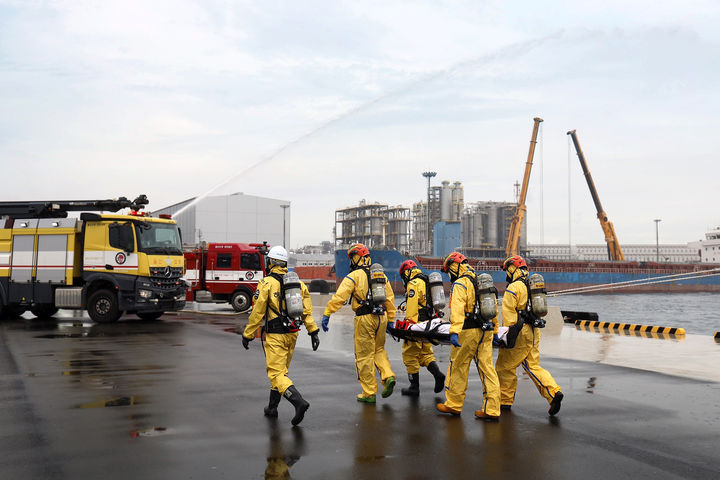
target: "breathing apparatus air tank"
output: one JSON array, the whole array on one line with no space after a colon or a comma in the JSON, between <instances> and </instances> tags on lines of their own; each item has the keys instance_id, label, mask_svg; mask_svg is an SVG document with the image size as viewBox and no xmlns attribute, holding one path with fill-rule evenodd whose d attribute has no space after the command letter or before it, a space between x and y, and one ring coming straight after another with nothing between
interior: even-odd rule
<instances>
[{"instance_id":1,"label":"breathing apparatus air tank","mask_svg":"<svg viewBox=\"0 0 720 480\"><path fill-rule=\"evenodd\" d=\"M548 310L547 305L546 293L544 279L541 275L536 273L529 276L527 280L528 294L528 303L525 311L525 322L530 324L534 328L545 328L546 322L542 317L546 315Z\"/></svg>"},{"instance_id":2,"label":"breathing apparatus air tank","mask_svg":"<svg viewBox=\"0 0 720 480\"><path fill-rule=\"evenodd\" d=\"M302 321L303 303L302 293L300 280L297 273L291 271L286 273L283 277L284 297L287 314L290 319L297 323Z\"/></svg>"},{"instance_id":3,"label":"breathing apparatus air tank","mask_svg":"<svg viewBox=\"0 0 720 480\"><path fill-rule=\"evenodd\" d=\"M483 320L488 321L494 319L497 315L497 292L491 275L487 273L478 274L478 290L480 309L480 313Z\"/></svg>"},{"instance_id":4,"label":"breathing apparatus air tank","mask_svg":"<svg viewBox=\"0 0 720 480\"><path fill-rule=\"evenodd\" d=\"M538 317L544 317L548 312L547 299L544 279L539 273L533 273L528 279L529 294L532 305L532 313Z\"/></svg>"},{"instance_id":5,"label":"breathing apparatus air tank","mask_svg":"<svg viewBox=\"0 0 720 480\"><path fill-rule=\"evenodd\" d=\"M446 307L446 302L443 283L441 274L438 272L431 272L428 277L429 294L433 309L439 318L445 314L442 310Z\"/></svg>"},{"instance_id":6,"label":"breathing apparatus air tank","mask_svg":"<svg viewBox=\"0 0 720 480\"><path fill-rule=\"evenodd\" d=\"M371 300L375 311L372 313L382 313L382 308L386 300L385 287L386 279L382 265L377 263L371 265L369 272L369 288Z\"/></svg>"}]
</instances>

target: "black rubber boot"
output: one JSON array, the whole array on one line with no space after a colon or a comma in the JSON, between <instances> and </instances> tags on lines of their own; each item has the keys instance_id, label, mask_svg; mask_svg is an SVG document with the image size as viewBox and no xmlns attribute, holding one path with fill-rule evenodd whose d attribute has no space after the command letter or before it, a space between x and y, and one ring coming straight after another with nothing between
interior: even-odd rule
<instances>
[{"instance_id":1,"label":"black rubber boot","mask_svg":"<svg viewBox=\"0 0 720 480\"><path fill-rule=\"evenodd\" d=\"M285 391L284 395L287 400L295 407L295 415L291 421L293 426L297 425L303 420L305 412L309 409L309 403L305 401L293 384Z\"/></svg>"},{"instance_id":2,"label":"black rubber boot","mask_svg":"<svg viewBox=\"0 0 720 480\"><path fill-rule=\"evenodd\" d=\"M435 379L435 383L434 392L438 393L442 391L444 387L445 379L446 378L444 374L442 374L436 362L432 361L427 367L428 371L433 375Z\"/></svg>"},{"instance_id":3,"label":"black rubber boot","mask_svg":"<svg viewBox=\"0 0 720 480\"><path fill-rule=\"evenodd\" d=\"M415 397L419 396L419 373L412 374L408 374L408 378L410 382L410 388L401 388L401 394L404 396L411 396Z\"/></svg>"},{"instance_id":4,"label":"black rubber boot","mask_svg":"<svg viewBox=\"0 0 720 480\"><path fill-rule=\"evenodd\" d=\"M550 409L549 407L548 413L550 416L554 416L559 412L561 407L561 403L564 397L563 392L557 392L554 397L550 404Z\"/></svg>"},{"instance_id":5,"label":"black rubber boot","mask_svg":"<svg viewBox=\"0 0 720 480\"><path fill-rule=\"evenodd\" d=\"M276 390L271 390L270 393L269 402L268 406L264 408L264 414L265 416L274 418L278 417L277 408L280 402L282 395Z\"/></svg>"}]
</instances>

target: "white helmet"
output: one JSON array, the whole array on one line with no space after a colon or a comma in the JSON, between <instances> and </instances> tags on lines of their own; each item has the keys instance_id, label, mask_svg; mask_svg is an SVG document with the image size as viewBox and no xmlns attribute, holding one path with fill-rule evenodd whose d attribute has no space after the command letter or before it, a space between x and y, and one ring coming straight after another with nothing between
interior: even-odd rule
<instances>
[{"instance_id":1,"label":"white helmet","mask_svg":"<svg viewBox=\"0 0 720 480\"><path fill-rule=\"evenodd\" d=\"M284 247L280 246L273 246L269 251L267 255L267 259L271 259L277 261L274 263L282 262L287 264L288 259L288 255L287 251Z\"/></svg>"}]
</instances>

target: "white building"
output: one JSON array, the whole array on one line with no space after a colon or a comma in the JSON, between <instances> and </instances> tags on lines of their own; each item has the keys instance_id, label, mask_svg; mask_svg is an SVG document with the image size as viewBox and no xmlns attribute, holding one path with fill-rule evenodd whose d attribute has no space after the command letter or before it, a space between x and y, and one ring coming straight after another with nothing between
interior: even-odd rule
<instances>
[{"instance_id":1,"label":"white building","mask_svg":"<svg viewBox=\"0 0 720 480\"><path fill-rule=\"evenodd\" d=\"M720 226L706 233L706 239L697 243L700 249L701 263L709 263L720 264Z\"/></svg>"},{"instance_id":2,"label":"white building","mask_svg":"<svg viewBox=\"0 0 720 480\"><path fill-rule=\"evenodd\" d=\"M179 214L175 214L192 202L193 198L153 212L153 214L171 214L178 223L183 235L183 244L195 244L202 241L207 242L260 243L266 241L271 245L285 245L290 243L291 210L289 201L236 193L229 195L205 197Z\"/></svg>"},{"instance_id":3,"label":"white building","mask_svg":"<svg viewBox=\"0 0 720 480\"><path fill-rule=\"evenodd\" d=\"M326 254L318 253L312 253L308 254L300 253L290 253L289 256L288 264L290 267L319 266L331 266L335 264L335 255L330 253Z\"/></svg>"},{"instance_id":4,"label":"white building","mask_svg":"<svg viewBox=\"0 0 720 480\"><path fill-rule=\"evenodd\" d=\"M701 259L697 249L691 244L660 244L658 248L657 244L641 244L637 245L621 245L626 261L637 261L654 262L659 258L660 263L698 263ZM570 247L566 244L540 245L529 244L528 248L532 257L550 260L608 261L607 244L580 244ZM720 240L719 238L717 254L718 260L720 260Z\"/></svg>"}]
</instances>

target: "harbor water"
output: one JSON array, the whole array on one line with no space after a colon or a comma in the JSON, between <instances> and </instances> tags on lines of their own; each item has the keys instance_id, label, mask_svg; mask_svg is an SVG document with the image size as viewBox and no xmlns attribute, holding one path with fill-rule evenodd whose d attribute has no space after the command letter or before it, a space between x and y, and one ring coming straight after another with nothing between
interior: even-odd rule
<instances>
[{"instance_id":1,"label":"harbor water","mask_svg":"<svg viewBox=\"0 0 720 480\"><path fill-rule=\"evenodd\" d=\"M559 307L563 310L594 312L598 313L599 321L606 322L629 323L684 328L688 334L711 335L720 330L720 293L673 293L627 294L615 293L613 294L569 295L548 298L548 304Z\"/></svg>"}]
</instances>

